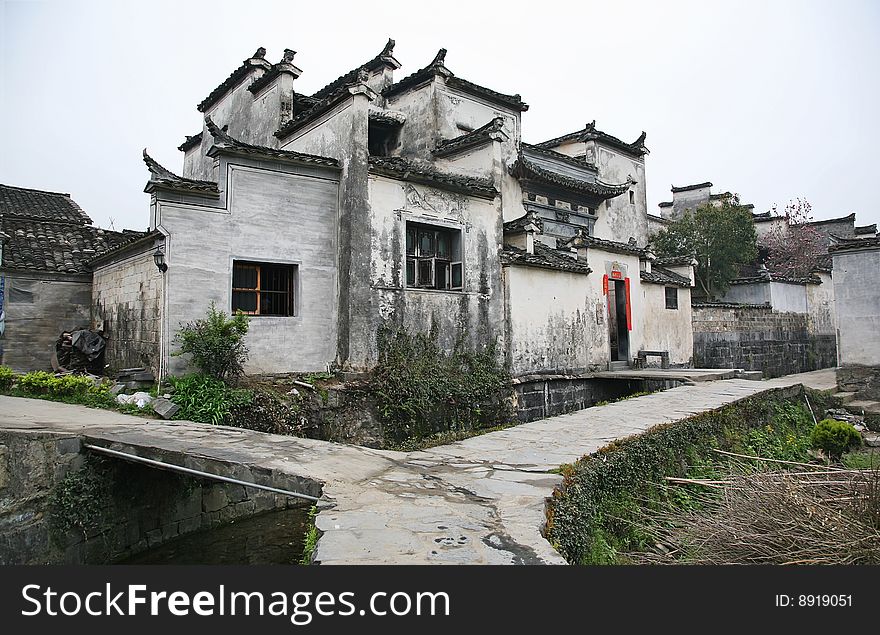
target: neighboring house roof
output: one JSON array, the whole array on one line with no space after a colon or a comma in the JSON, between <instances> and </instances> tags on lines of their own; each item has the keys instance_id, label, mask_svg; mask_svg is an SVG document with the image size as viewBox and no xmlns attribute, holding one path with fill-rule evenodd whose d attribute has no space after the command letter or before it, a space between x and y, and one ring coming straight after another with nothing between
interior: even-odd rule
<instances>
[{"instance_id":1,"label":"neighboring house roof","mask_svg":"<svg viewBox=\"0 0 880 635\"><path fill-rule=\"evenodd\" d=\"M0 184L0 215L9 218L20 218L83 225L91 224L91 219L67 193L59 193L5 185Z\"/></svg>"},{"instance_id":2,"label":"neighboring house roof","mask_svg":"<svg viewBox=\"0 0 880 635\"><path fill-rule=\"evenodd\" d=\"M761 275L735 278L728 283L731 285L738 285L773 282L780 282L794 284L821 284L821 279L812 275L805 277L798 277L770 274L766 275Z\"/></svg>"},{"instance_id":3,"label":"neighboring house roof","mask_svg":"<svg viewBox=\"0 0 880 635\"><path fill-rule=\"evenodd\" d=\"M876 234L877 230L877 224L869 224L871 225L859 226L854 226L854 235L863 235Z\"/></svg>"},{"instance_id":4,"label":"neighboring house roof","mask_svg":"<svg viewBox=\"0 0 880 635\"><path fill-rule=\"evenodd\" d=\"M627 143L614 136L597 129L595 119L584 127L584 129L565 134L555 138L536 144L537 147L552 148L569 141L577 141L584 142L593 140L614 148L639 158L648 152L644 144L646 137L646 132L642 132L640 136L632 143Z\"/></svg>"},{"instance_id":5,"label":"neighboring house roof","mask_svg":"<svg viewBox=\"0 0 880 635\"><path fill-rule=\"evenodd\" d=\"M674 202L670 201L665 201L658 204L658 207L665 208L672 207Z\"/></svg>"},{"instance_id":6,"label":"neighboring house roof","mask_svg":"<svg viewBox=\"0 0 880 635\"><path fill-rule=\"evenodd\" d=\"M694 257L690 255L677 255L679 256L663 257L659 257L654 260L654 265L662 267L675 266L687 266L692 264Z\"/></svg>"},{"instance_id":7,"label":"neighboring house roof","mask_svg":"<svg viewBox=\"0 0 880 635\"><path fill-rule=\"evenodd\" d=\"M439 142L433 154L438 157L443 157L453 155L491 142L503 133L504 118L500 117L496 117L483 126L470 132L451 139Z\"/></svg>"},{"instance_id":8,"label":"neighboring house roof","mask_svg":"<svg viewBox=\"0 0 880 635\"><path fill-rule=\"evenodd\" d=\"M272 148L244 143L233 138L215 124L209 115L205 120L206 126L215 141L207 156L214 156L218 150L239 155L249 155L293 163L316 165L338 168L339 164L337 159L293 151Z\"/></svg>"},{"instance_id":9,"label":"neighboring house roof","mask_svg":"<svg viewBox=\"0 0 880 635\"><path fill-rule=\"evenodd\" d=\"M511 264L563 271L571 273L587 274L592 271L587 264L575 258L536 241L534 245L534 254L529 254L524 250L505 244L501 254L502 264L510 265Z\"/></svg>"},{"instance_id":10,"label":"neighboring house roof","mask_svg":"<svg viewBox=\"0 0 880 635\"><path fill-rule=\"evenodd\" d=\"M398 179L431 185L444 189L450 189L486 198L494 198L498 193L491 180L487 179L447 173L438 171L429 164L423 164L399 157L389 157L369 156L369 165L372 172Z\"/></svg>"},{"instance_id":11,"label":"neighboring house roof","mask_svg":"<svg viewBox=\"0 0 880 635\"><path fill-rule=\"evenodd\" d=\"M193 136L187 135L185 141L178 146L178 150L185 152L201 143L203 133L204 132L200 131Z\"/></svg>"},{"instance_id":12,"label":"neighboring house roof","mask_svg":"<svg viewBox=\"0 0 880 635\"><path fill-rule=\"evenodd\" d=\"M767 222L776 220L784 218L783 216L775 215L770 211L759 213L752 213L752 217L754 222Z\"/></svg>"},{"instance_id":13,"label":"neighboring house roof","mask_svg":"<svg viewBox=\"0 0 880 635\"><path fill-rule=\"evenodd\" d=\"M854 238L850 239L844 238L840 238L837 243L829 246L829 252L833 253L866 250L871 250L880 248L880 236L866 238Z\"/></svg>"},{"instance_id":14,"label":"neighboring house roof","mask_svg":"<svg viewBox=\"0 0 880 635\"><path fill-rule=\"evenodd\" d=\"M439 74L446 77L446 85L466 93L481 97L487 100L522 112L528 110L528 105L523 102L519 94L511 95L500 93L455 76L445 65L446 49L441 48L428 65L409 75L385 89L382 94L387 98L392 97L422 83Z\"/></svg>"},{"instance_id":15,"label":"neighboring house roof","mask_svg":"<svg viewBox=\"0 0 880 635\"><path fill-rule=\"evenodd\" d=\"M158 230L153 230L146 232L125 232L130 235L128 238L119 242L110 248L93 256L85 262L88 267L93 268L95 264L112 259L118 255L123 255L133 248L145 244L151 244L157 239L164 239L164 234Z\"/></svg>"},{"instance_id":16,"label":"neighboring house roof","mask_svg":"<svg viewBox=\"0 0 880 635\"><path fill-rule=\"evenodd\" d=\"M251 57L243 61L241 65L236 69L201 102L198 104L197 108L200 112L204 112L220 100L226 93L239 84L249 75L252 69L257 68L262 68L268 71L272 68L271 64L265 60L266 49L260 46Z\"/></svg>"},{"instance_id":17,"label":"neighboring house roof","mask_svg":"<svg viewBox=\"0 0 880 635\"><path fill-rule=\"evenodd\" d=\"M143 159L151 175L144 191L149 193L160 189L192 194L214 196L220 193L217 183L210 181L204 181L184 178L177 175L162 166L147 154L147 150L143 149Z\"/></svg>"},{"instance_id":18,"label":"neighboring house roof","mask_svg":"<svg viewBox=\"0 0 880 635\"><path fill-rule=\"evenodd\" d=\"M521 180L530 180L591 195L604 200L621 195L628 190L632 182L628 180L625 184L607 184L600 181L585 181L557 173L546 169L529 160L521 154L516 162L510 169L511 174Z\"/></svg>"},{"instance_id":19,"label":"neighboring house roof","mask_svg":"<svg viewBox=\"0 0 880 635\"><path fill-rule=\"evenodd\" d=\"M704 182L702 183L694 184L683 186L672 186L671 189L672 193L679 193L699 189L710 188L714 185L710 182Z\"/></svg>"},{"instance_id":20,"label":"neighboring house roof","mask_svg":"<svg viewBox=\"0 0 880 635\"><path fill-rule=\"evenodd\" d=\"M86 262L98 254L130 240L141 237L145 233L131 231L117 232L80 224L49 222L23 218L3 217L0 221L0 229L9 236L3 247L3 268L73 274L86 274L89 270Z\"/></svg>"},{"instance_id":21,"label":"neighboring house roof","mask_svg":"<svg viewBox=\"0 0 880 635\"><path fill-rule=\"evenodd\" d=\"M364 64L357 67L342 75L319 90L314 93L310 98L319 101L333 94L339 89L346 85L356 81L361 70L373 71L385 65L389 65L396 69L402 65L393 57L393 52L395 45L394 39L389 39L381 52L373 58Z\"/></svg>"},{"instance_id":22,"label":"neighboring house roof","mask_svg":"<svg viewBox=\"0 0 880 635\"><path fill-rule=\"evenodd\" d=\"M651 284L658 284L667 286L690 287L690 280L678 274L658 266L654 265L651 272L640 271L640 277L643 282Z\"/></svg>"},{"instance_id":23,"label":"neighboring house roof","mask_svg":"<svg viewBox=\"0 0 880 635\"><path fill-rule=\"evenodd\" d=\"M854 212L846 216L822 220L810 221L804 224L811 225L820 225L832 223L847 222L851 221L854 222L856 216Z\"/></svg>"}]
</instances>

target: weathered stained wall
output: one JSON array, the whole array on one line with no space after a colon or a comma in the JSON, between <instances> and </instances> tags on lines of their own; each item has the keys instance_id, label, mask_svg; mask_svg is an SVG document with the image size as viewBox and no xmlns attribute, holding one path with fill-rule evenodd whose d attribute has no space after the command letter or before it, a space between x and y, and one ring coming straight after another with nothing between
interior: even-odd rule
<instances>
[{"instance_id":1,"label":"weathered stained wall","mask_svg":"<svg viewBox=\"0 0 880 635\"><path fill-rule=\"evenodd\" d=\"M371 94L361 91L338 105L332 110L282 141L284 149L315 154L338 159L342 170L339 176L337 241L338 298L335 361L343 367L358 365L351 360L366 360L370 354L360 344L364 333L368 331L367 316L374 311L370 286L370 216L364 211L369 209L368 174L368 111Z\"/></svg>"},{"instance_id":2,"label":"weathered stained wall","mask_svg":"<svg viewBox=\"0 0 880 635\"><path fill-rule=\"evenodd\" d=\"M677 287L678 309L666 309L665 286L657 284L649 284L641 283L641 291L644 297L643 344L644 350L655 350L668 351L670 364L676 366L691 366L693 361L694 337L692 322L691 293L689 288ZM649 357L646 362L650 365L660 365L660 360L655 357Z\"/></svg>"},{"instance_id":3,"label":"weathered stained wall","mask_svg":"<svg viewBox=\"0 0 880 635\"><path fill-rule=\"evenodd\" d=\"M838 327L839 362L841 366L880 366L880 300L880 287L877 280L880 275L880 248L849 251L833 251L833 281Z\"/></svg>"},{"instance_id":4,"label":"weathered stained wall","mask_svg":"<svg viewBox=\"0 0 880 635\"><path fill-rule=\"evenodd\" d=\"M159 201L156 215L159 229L166 234L167 285L165 338L171 341L180 324L203 317L211 302L227 312L231 311L232 261L242 260L296 265L296 315L288 317L252 316L246 341L251 353L244 370L249 373L264 373L325 370L336 356L337 296L337 245L338 171L238 159L233 163L221 158L221 201L200 205L194 201ZM186 357L169 357L167 366L172 374L185 371Z\"/></svg>"},{"instance_id":5,"label":"weathered stained wall","mask_svg":"<svg viewBox=\"0 0 880 635\"><path fill-rule=\"evenodd\" d=\"M164 280L153 259L153 246L149 245L133 253L109 263L95 268L92 287L93 323L96 328L102 328L108 337L105 360L112 370L136 367L151 368L158 376L160 361L161 320Z\"/></svg>"},{"instance_id":6,"label":"weathered stained wall","mask_svg":"<svg viewBox=\"0 0 880 635\"><path fill-rule=\"evenodd\" d=\"M509 340L508 360L513 376L538 372L577 373L603 368L607 362L607 355L605 304L601 296L591 293L589 275L514 265L503 268L505 294L509 299L507 336Z\"/></svg>"},{"instance_id":7,"label":"weathered stained wall","mask_svg":"<svg viewBox=\"0 0 880 635\"><path fill-rule=\"evenodd\" d=\"M372 365L377 358L375 333L382 324L392 327L403 326L412 331L428 331L433 321L438 327L441 347L452 348L459 336L472 347L485 346L497 338L500 351L504 345L503 333L504 311L499 254L502 226L498 201L464 195L378 176L371 176L369 180L370 192L371 242L369 250L372 300L369 314L364 306L363 318L369 327L351 335L362 339L351 349L367 353L364 357L352 358L352 364ZM425 223L460 231L464 270L462 291L405 288L405 227L407 221Z\"/></svg>"},{"instance_id":8,"label":"weathered stained wall","mask_svg":"<svg viewBox=\"0 0 880 635\"><path fill-rule=\"evenodd\" d=\"M1 274L5 277L5 331L0 340L0 362L20 372L36 370L51 370L51 356L56 341L62 331L80 327L88 327L90 323L91 287L91 276L54 274L46 272L9 271Z\"/></svg>"},{"instance_id":9,"label":"weathered stained wall","mask_svg":"<svg viewBox=\"0 0 880 635\"><path fill-rule=\"evenodd\" d=\"M761 370L766 378L836 366L836 344L833 335L811 333L809 316L804 313L778 313L767 307L747 307L699 305L693 307L694 366L706 368L742 368L748 370Z\"/></svg>"},{"instance_id":10,"label":"weathered stained wall","mask_svg":"<svg viewBox=\"0 0 880 635\"><path fill-rule=\"evenodd\" d=\"M647 210L645 167L644 160L635 158L602 146L593 141L586 144L588 159L591 153L598 168L600 179L607 183L625 183L630 176L635 182L628 191L619 196L606 200L604 206L604 213L600 210L594 233L597 237L626 243L633 237L640 246L646 245L649 236ZM633 192L633 202L630 204L630 192Z\"/></svg>"},{"instance_id":11,"label":"weathered stained wall","mask_svg":"<svg viewBox=\"0 0 880 635\"><path fill-rule=\"evenodd\" d=\"M807 311L809 318L809 328L812 333L831 334L836 334L837 326L837 320L835 310L834 286L831 273L817 272L813 274L821 280L821 284L811 284L805 285Z\"/></svg>"}]
</instances>

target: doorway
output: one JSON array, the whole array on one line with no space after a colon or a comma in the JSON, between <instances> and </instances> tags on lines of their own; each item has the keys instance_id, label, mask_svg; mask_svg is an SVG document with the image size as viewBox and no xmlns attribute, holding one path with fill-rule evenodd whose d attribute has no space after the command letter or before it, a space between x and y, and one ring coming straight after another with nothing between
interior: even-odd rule
<instances>
[{"instance_id":1,"label":"doorway","mask_svg":"<svg viewBox=\"0 0 880 635\"><path fill-rule=\"evenodd\" d=\"M625 281L609 279L608 296L609 318L609 331L611 354L611 361L618 361L629 362L629 334L627 316L627 298Z\"/></svg>"}]
</instances>

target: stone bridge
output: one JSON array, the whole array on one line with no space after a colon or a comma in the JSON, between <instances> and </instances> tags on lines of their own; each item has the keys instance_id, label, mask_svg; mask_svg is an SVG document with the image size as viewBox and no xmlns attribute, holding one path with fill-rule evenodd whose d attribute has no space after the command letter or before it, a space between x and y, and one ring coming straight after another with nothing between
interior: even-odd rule
<instances>
[{"instance_id":1,"label":"stone bridge","mask_svg":"<svg viewBox=\"0 0 880 635\"><path fill-rule=\"evenodd\" d=\"M614 440L642 432L658 424L672 422L770 390L802 384L819 389L835 388L834 369L763 381L729 380L699 383L529 423L427 450L406 453L380 450L181 421L166 422L52 402L0 396L0 432L76 438L82 443L97 445L180 466L313 495L323 495L316 526L324 532L314 558L322 564L564 564L564 560L541 535L546 501L561 478L551 471L592 452Z\"/></svg>"}]
</instances>

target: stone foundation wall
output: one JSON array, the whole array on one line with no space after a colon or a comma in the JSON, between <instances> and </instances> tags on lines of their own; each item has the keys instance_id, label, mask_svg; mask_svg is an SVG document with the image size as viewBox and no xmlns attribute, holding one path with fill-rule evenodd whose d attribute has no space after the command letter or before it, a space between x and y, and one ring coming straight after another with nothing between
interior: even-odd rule
<instances>
[{"instance_id":1,"label":"stone foundation wall","mask_svg":"<svg viewBox=\"0 0 880 635\"><path fill-rule=\"evenodd\" d=\"M654 391L676 386L679 382L635 380L595 379L558 376L533 376L520 379L514 386L514 407L517 418L521 423L580 410L592 406L599 402L620 398L642 391Z\"/></svg>"},{"instance_id":2,"label":"stone foundation wall","mask_svg":"<svg viewBox=\"0 0 880 635\"><path fill-rule=\"evenodd\" d=\"M97 564L114 562L161 544L180 535L213 527L254 514L301 504L298 500L251 488L192 478L115 459L86 457L80 438L25 432L0 433L0 564ZM76 509L95 508L95 525L84 532L80 530L58 531L59 521L65 512L53 499L53 494L65 487L65 476L77 474L90 482L100 484L97 495L73 501Z\"/></svg>"},{"instance_id":3,"label":"stone foundation wall","mask_svg":"<svg viewBox=\"0 0 880 635\"><path fill-rule=\"evenodd\" d=\"M774 312L770 307L699 305L693 307L694 349L694 366L700 368L739 368L762 371L767 378L837 366L836 340L833 334L811 332L809 315L803 314Z\"/></svg>"},{"instance_id":4,"label":"stone foundation wall","mask_svg":"<svg viewBox=\"0 0 880 635\"><path fill-rule=\"evenodd\" d=\"M838 387L840 391L851 392L856 392L855 398L863 400L880 400L880 367L858 366L848 366L838 368L836 374Z\"/></svg>"}]
</instances>

